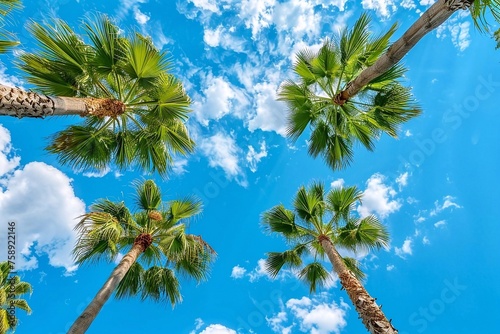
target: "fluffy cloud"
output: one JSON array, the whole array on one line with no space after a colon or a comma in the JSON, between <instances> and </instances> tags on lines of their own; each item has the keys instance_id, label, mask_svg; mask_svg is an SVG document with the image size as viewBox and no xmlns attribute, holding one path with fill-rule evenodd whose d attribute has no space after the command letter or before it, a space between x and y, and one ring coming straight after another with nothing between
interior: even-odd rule
<instances>
[{"instance_id":1,"label":"fluffy cloud","mask_svg":"<svg viewBox=\"0 0 500 334\"><path fill-rule=\"evenodd\" d=\"M249 145L248 148L249 149L246 156L246 159L250 169L252 172L256 172L257 168L257 164L259 163L262 158L267 157L267 149L265 141L260 142L260 152L256 152L253 146Z\"/></svg>"},{"instance_id":2,"label":"fluffy cloud","mask_svg":"<svg viewBox=\"0 0 500 334\"><path fill-rule=\"evenodd\" d=\"M14 155L12 151L11 140L10 132L5 128L0 125L0 176L4 175L9 172L13 170L18 166L20 161L20 157Z\"/></svg>"},{"instance_id":3,"label":"fluffy cloud","mask_svg":"<svg viewBox=\"0 0 500 334\"><path fill-rule=\"evenodd\" d=\"M434 224L434 227L438 228L440 227L444 227L446 224L446 220L441 220L439 221Z\"/></svg>"},{"instance_id":4,"label":"fluffy cloud","mask_svg":"<svg viewBox=\"0 0 500 334\"><path fill-rule=\"evenodd\" d=\"M363 217L367 216L371 214L375 214L382 218L386 217L390 214L396 211L401 207L401 203L397 200L394 199L397 193L393 188L385 184L384 183L385 177L380 174L374 174L366 181L367 187L363 194L362 204L358 206L357 211Z\"/></svg>"},{"instance_id":5,"label":"fluffy cloud","mask_svg":"<svg viewBox=\"0 0 500 334\"><path fill-rule=\"evenodd\" d=\"M335 180L330 184L331 188L334 188L343 187L345 182L344 179L340 178L340 179Z\"/></svg>"},{"instance_id":6,"label":"fluffy cloud","mask_svg":"<svg viewBox=\"0 0 500 334\"><path fill-rule=\"evenodd\" d=\"M458 209L462 208L459 204L455 203L455 198L449 195L448 195L443 198L443 201L440 205L439 201L435 201L435 208L430 212L430 216L435 216L445 209L451 209L455 208Z\"/></svg>"},{"instance_id":7,"label":"fluffy cloud","mask_svg":"<svg viewBox=\"0 0 500 334\"><path fill-rule=\"evenodd\" d=\"M73 261L71 252L76 238L74 228L77 218L85 212L85 204L75 196L70 179L60 171L53 167L41 162L32 162L16 170L3 170L0 176L0 216L6 220L16 222L16 243L18 255L17 260L18 269L33 269L38 266L38 256L47 255L49 260L49 264L55 267L64 267L69 274L77 268ZM8 131L0 125L0 142L3 147L10 147L10 143L4 141L11 138ZM10 151L5 149L0 154L0 161L11 161L16 158L8 157ZM6 244L7 231L4 227L0 232L0 240L2 245ZM6 258L5 248L1 248L0 253L0 260ZM11 163L9 167L14 167L18 164Z\"/></svg>"},{"instance_id":8,"label":"fluffy cloud","mask_svg":"<svg viewBox=\"0 0 500 334\"><path fill-rule=\"evenodd\" d=\"M286 134L286 118L287 112L285 104L283 102L277 101L276 90L277 92L277 85L269 82L263 82L265 83L260 83L255 86L255 107L256 113L248 120L248 129L253 132L258 129L265 131L273 131L283 136Z\"/></svg>"},{"instance_id":9,"label":"fluffy cloud","mask_svg":"<svg viewBox=\"0 0 500 334\"><path fill-rule=\"evenodd\" d=\"M412 239L408 237L408 238L405 239L401 248L395 247L395 254L400 257L404 259L406 255L412 255L412 243L413 243Z\"/></svg>"},{"instance_id":10,"label":"fluffy cloud","mask_svg":"<svg viewBox=\"0 0 500 334\"><path fill-rule=\"evenodd\" d=\"M188 160L183 158L180 158L175 160L172 168L172 172L177 175L181 175L185 173L186 171L186 167L188 163Z\"/></svg>"},{"instance_id":11,"label":"fluffy cloud","mask_svg":"<svg viewBox=\"0 0 500 334\"><path fill-rule=\"evenodd\" d=\"M443 39L450 36L454 46L461 51L463 51L469 46L471 42L470 35L470 21L463 21L465 17L469 15L467 11L459 11L456 16L454 16L449 19L437 28L436 31L437 37Z\"/></svg>"},{"instance_id":12,"label":"fluffy cloud","mask_svg":"<svg viewBox=\"0 0 500 334\"><path fill-rule=\"evenodd\" d=\"M406 186L408 182L409 173L407 172L401 174L396 178L396 182L399 186L399 190L400 189Z\"/></svg>"},{"instance_id":13,"label":"fluffy cloud","mask_svg":"<svg viewBox=\"0 0 500 334\"><path fill-rule=\"evenodd\" d=\"M376 11L377 15L384 18L388 18L397 10L397 6L393 0L362 0L361 3L364 9L372 10Z\"/></svg>"},{"instance_id":14,"label":"fluffy cloud","mask_svg":"<svg viewBox=\"0 0 500 334\"><path fill-rule=\"evenodd\" d=\"M242 278L245 274L246 273L246 269L237 265L232 268L231 277L232 278L238 279Z\"/></svg>"},{"instance_id":15,"label":"fluffy cloud","mask_svg":"<svg viewBox=\"0 0 500 334\"><path fill-rule=\"evenodd\" d=\"M347 325L346 317L349 306L341 300L339 304L333 301L330 301L331 297L328 293L321 293L318 296L311 298L305 296L299 299L292 298L287 301L280 312L271 317L266 319L269 327L276 333L291 333L294 328L298 327L294 332L298 331L317 334L340 333ZM287 328L286 323L291 323Z\"/></svg>"},{"instance_id":16,"label":"fluffy cloud","mask_svg":"<svg viewBox=\"0 0 500 334\"><path fill-rule=\"evenodd\" d=\"M241 150L236 143L235 139L231 135L227 135L221 132L219 132L210 137L202 139L200 146L202 152L208 159L210 167L219 167L223 169L228 179L236 179L241 185L246 186L247 182L244 174L240 166L240 160L239 155L241 154Z\"/></svg>"},{"instance_id":17,"label":"fluffy cloud","mask_svg":"<svg viewBox=\"0 0 500 334\"><path fill-rule=\"evenodd\" d=\"M212 73L208 73L202 80L202 90L203 96L198 95L193 104L193 108L196 119L202 124L206 126L208 125L210 120L218 120L230 113L232 113L238 116L237 111L245 107L248 103L247 99L242 90L234 86L225 78L221 76L213 76Z\"/></svg>"},{"instance_id":18,"label":"fluffy cloud","mask_svg":"<svg viewBox=\"0 0 500 334\"><path fill-rule=\"evenodd\" d=\"M235 330L231 329L219 324L212 324L207 327L202 331L198 334L237 334L237 332Z\"/></svg>"}]
</instances>

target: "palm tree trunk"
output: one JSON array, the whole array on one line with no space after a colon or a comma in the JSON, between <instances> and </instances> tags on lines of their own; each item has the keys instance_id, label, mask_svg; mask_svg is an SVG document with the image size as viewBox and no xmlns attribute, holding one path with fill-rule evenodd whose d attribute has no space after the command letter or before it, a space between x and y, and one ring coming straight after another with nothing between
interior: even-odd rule
<instances>
[{"instance_id":1,"label":"palm tree trunk","mask_svg":"<svg viewBox=\"0 0 500 334\"><path fill-rule=\"evenodd\" d=\"M91 115L102 117L108 116L113 117L122 114L125 110L125 105L120 101L109 99L86 98L64 97L51 97L33 92L27 92L17 88L0 85L0 115L12 116L20 118L27 117L43 118L47 116L78 115L83 117Z\"/></svg>"},{"instance_id":2,"label":"palm tree trunk","mask_svg":"<svg viewBox=\"0 0 500 334\"><path fill-rule=\"evenodd\" d=\"M78 334L85 333L105 303L109 298L137 258L145 250L144 246L139 243L134 243L133 247L129 251L115 268L108 279L84 311L77 319L69 330L67 334Z\"/></svg>"},{"instance_id":3,"label":"palm tree trunk","mask_svg":"<svg viewBox=\"0 0 500 334\"><path fill-rule=\"evenodd\" d=\"M319 240L323 248L331 262L335 271L339 277L341 285L344 287L348 295L355 307L363 323L369 332L373 334L397 334L398 332L387 318L376 303L374 298L371 297L359 281L349 269L345 265L341 257L328 237L320 237Z\"/></svg>"},{"instance_id":4,"label":"palm tree trunk","mask_svg":"<svg viewBox=\"0 0 500 334\"><path fill-rule=\"evenodd\" d=\"M439 0L426 11L423 14L399 39L390 46L386 53L381 56L374 64L364 70L352 81L346 85L346 89L336 95L335 102L341 105L358 93L359 91L371 81L384 73L399 62L416 44L425 35L439 26L450 17L453 13L459 9L468 9L475 0Z\"/></svg>"}]
</instances>

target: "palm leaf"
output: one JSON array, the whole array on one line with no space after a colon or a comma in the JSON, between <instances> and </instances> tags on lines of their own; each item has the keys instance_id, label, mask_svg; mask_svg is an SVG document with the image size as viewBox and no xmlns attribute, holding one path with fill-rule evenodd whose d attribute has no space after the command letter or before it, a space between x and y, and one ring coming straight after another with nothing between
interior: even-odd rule
<instances>
[{"instance_id":1,"label":"palm leaf","mask_svg":"<svg viewBox=\"0 0 500 334\"><path fill-rule=\"evenodd\" d=\"M179 282L174 273L171 269L162 267L155 266L150 268L144 272L143 279L142 299L150 298L154 301L159 302L166 300L169 300L172 306L181 301L182 299L179 289Z\"/></svg>"},{"instance_id":2,"label":"palm leaf","mask_svg":"<svg viewBox=\"0 0 500 334\"><path fill-rule=\"evenodd\" d=\"M300 271L298 275L300 279L310 286L310 293L316 292L318 288L323 287L330 277L329 273L320 262L314 262L307 265Z\"/></svg>"},{"instance_id":3,"label":"palm leaf","mask_svg":"<svg viewBox=\"0 0 500 334\"><path fill-rule=\"evenodd\" d=\"M297 268L302 265L302 261L301 256L307 252L307 248L304 244L299 244L292 249L282 252L273 252L267 253L267 258L265 262L265 269L268 274L272 277L276 277L284 266L290 268Z\"/></svg>"},{"instance_id":4,"label":"palm leaf","mask_svg":"<svg viewBox=\"0 0 500 334\"><path fill-rule=\"evenodd\" d=\"M357 279L362 281L366 278L366 274L361 270L359 260L358 262L355 258L347 257L343 257L342 259L347 268L354 274Z\"/></svg>"},{"instance_id":5,"label":"palm leaf","mask_svg":"<svg viewBox=\"0 0 500 334\"><path fill-rule=\"evenodd\" d=\"M357 250L370 249L377 249L383 247L388 247L389 241L389 235L386 228L374 215L359 219L350 219L345 226L339 228L336 242L344 247L357 251Z\"/></svg>"}]
</instances>

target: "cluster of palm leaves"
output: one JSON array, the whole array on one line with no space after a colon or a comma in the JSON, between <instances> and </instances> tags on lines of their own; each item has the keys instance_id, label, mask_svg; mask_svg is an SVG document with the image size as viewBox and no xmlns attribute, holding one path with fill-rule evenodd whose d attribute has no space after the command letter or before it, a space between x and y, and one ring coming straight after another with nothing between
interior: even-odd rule
<instances>
[{"instance_id":1,"label":"cluster of palm leaves","mask_svg":"<svg viewBox=\"0 0 500 334\"><path fill-rule=\"evenodd\" d=\"M54 20L53 24L45 26L34 22L29 26L29 30L39 43L39 48L34 52L25 52L20 55L18 65L27 75L27 80L40 92L48 95L107 99L121 102L125 111L117 115L87 115L82 124L70 126L54 135L47 150L58 155L60 162L78 169L104 169L112 163L123 170L132 165L147 171L157 171L164 177L173 163L173 156L187 154L193 150L194 144L184 124L188 117L190 101L178 79L169 73L171 66L167 54L158 50L149 38L136 33L126 37L107 16L98 16L82 24L88 43L78 35L62 20Z\"/></svg>"},{"instance_id":2,"label":"cluster of palm leaves","mask_svg":"<svg viewBox=\"0 0 500 334\"><path fill-rule=\"evenodd\" d=\"M82 23L83 37L62 20L53 20L51 24L30 23L29 30L39 43L38 50L20 54L17 64L27 75L27 80L39 93L51 95L63 101L65 97L72 97L86 107L76 113L85 117L81 124L71 126L54 135L47 150L58 155L60 162L76 169L106 169L110 164L124 170L135 166L148 173L156 171L163 176L167 175L176 154L183 155L193 152L194 144L185 126L191 102L181 83L172 73L168 55L155 47L150 39L137 33L126 36L107 16L97 16ZM294 141L306 132L309 136L309 153L314 157L321 156L333 170L345 168L353 162L355 145L360 144L371 151L382 133L396 138L400 125L419 115L421 111L413 99L409 88L401 83L405 69L399 62L420 39L460 9L469 9L479 31L490 31L489 16L500 22L500 0L438 0L394 44L389 42L396 30L395 24L385 33L374 38L370 32L368 15L363 14L350 29L345 29L332 39L326 39L318 51L304 50L298 53L293 67L298 79L285 82L280 88L279 98L289 106L288 135ZM131 213L124 203L104 199L97 201L75 226L80 236L73 251L77 264L111 261L123 257L94 299L70 329L70 333L84 333L112 293L119 298L134 296L175 304L181 300L178 273L200 281L205 279L216 252L201 237L187 233L186 222L201 211L201 203L192 197L164 203L159 187L151 180L136 183L136 201L139 211ZM364 276L356 259L341 255L336 249L346 249L355 253L387 246L389 238L387 228L374 216L360 217L354 213L355 206L362 198L360 191L354 187L336 188L326 192L321 182L298 190L291 211L280 204L265 212L262 221L267 231L283 235L290 247L286 252L269 252L265 267L273 277L286 267L308 284L312 293L325 284L332 277L324 262L329 260L367 329L372 333L398 333L360 283ZM6 305L11 303L29 313L30 308L24 299L9 300L5 294L9 267L0 262L0 334L12 329L6 321ZM0 0L0 27L4 26L6 15L20 6L19 0ZM19 44L10 33L0 29L0 54ZM87 110L87 105L103 101L119 106L118 110ZM31 292L31 287L16 276L13 282L17 296ZM29 99L34 93L16 91ZM75 113L59 109L61 115ZM499 42L500 30L494 35ZM1 115L13 115L2 110Z\"/></svg>"},{"instance_id":3,"label":"cluster of palm leaves","mask_svg":"<svg viewBox=\"0 0 500 334\"><path fill-rule=\"evenodd\" d=\"M0 334L4 334L10 331L14 331L18 324L18 320L16 316L10 312L9 312L12 308L26 311L28 314L31 313L31 309L25 299L19 297L32 292L32 288L29 283L21 281L20 276L16 275L12 276L10 264L7 262L0 262Z\"/></svg>"}]
</instances>

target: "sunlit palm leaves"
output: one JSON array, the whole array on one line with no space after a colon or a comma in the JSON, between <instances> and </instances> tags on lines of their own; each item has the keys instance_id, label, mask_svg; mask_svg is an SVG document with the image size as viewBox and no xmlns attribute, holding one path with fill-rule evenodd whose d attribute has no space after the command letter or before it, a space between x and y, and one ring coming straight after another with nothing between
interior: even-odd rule
<instances>
[{"instance_id":1,"label":"sunlit palm leaves","mask_svg":"<svg viewBox=\"0 0 500 334\"><path fill-rule=\"evenodd\" d=\"M488 31L492 27L487 20L489 13L493 17L496 22L500 22L500 0L474 0L476 1L471 1L472 3L470 10L475 26L481 31Z\"/></svg>"},{"instance_id":2,"label":"sunlit palm leaves","mask_svg":"<svg viewBox=\"0 0 500 334\"><path fill-rule=\"evenodd\" d=\"M15 316L15 314L9 313L9 309L12 305L15 309L19 309L25 311L29 314L31 313L31 309L25 299L19 297L32 292L32 288L29 283L21 281L20 276L9 276L11 271L8 262L0 262L0 334L4 334L9 331L13 332L17 326L18 320ZM9 319L9 314L15 317ZM15 298L11 298L13 294Z\"/></svg>"},{"instance_id":3,"label":"sunlit palm leaves","mask_svg":"<svg viewBox=\"0 0 500 334\"><path fill-rule=\"evenodd\" d=\"M12 11L21 7L21 2L18 0L0 0L0 54L9 51L13 47L19 44L19 42L12 39L14 38L13 34L4 29L6 18Z\"/></svg>"},{"instance_id":4,"label":"sunlit palm leaves","mask_svg":"<svg viewBox=\"0 0 500 334\"><path fill-rule=\"evenodd\" d=\"M136 193L135 198L139 211L132 214L122 202L114 202L104 199L94 204L91 212L84 215L76 228L80 236L74 249L75 260L79 263L91 263L102 260L113 262L119 254L125 254L132 246L137 236L146 232L152 236L153 242L140 256L132 266L118 286L116 292L116 297L121 298L139 295L144 299L149 298L156 301L169 301L173 305L182 299L179 288L178 274L201 281L207 278L210 264L214 260L215 251L200 237L186 233L186 223L201 211L200 201L190 198L163 203L160 190L152 180L135 183Z\"/></svg>"},{"instance_id":5,"label":"sunlit palm leaves","mask_svg":"<svg viewBox=\"0 0 500 334\"><path fill-rule=\"evenodd\" d=\"M374 141L384 132L396 138L399 126L420 113L418 106L414 103L409 89L398 83L405 71L404 66L396 65L387 72L371 81L356 98L342 104L335 100L335 96L364 69L373 64L377 59L389 47L389 40L397 26L393 26L386 34L375 38L370 35L368 15L363 14L351 30L346 29L332 40L326 40L317 52L307 49L300 52L296 55L294 70L297 75L297 81L287 81L280 86L279 99L287 103L290 111L288 122L287 135L295 141L310 127L309 154L315 157L321 155L332 169L340 169L348 166L353 161L353 146L358 143L370 150L374 150Z\"/></svg>"},{"instance_id":6,"label":"sunlit palm leaves","mask_svg":"<svg viewBox=\"0 0 500 334\"><path fill-rule=\"evenodd\" d=\"M80 125L72 125L54 136L47 150L58 155L61 162L78 169L92 168L102 170L112 164L121 169L137 166L146 171L157 171L164 177L173 164L173 156L187 154L193 150L194 144L184 124L188 117L190 101L184 90L181 82L169 73L170 63L166 54L157 50L150 39L138 34L126 36L106 15L87 20L83 25L85 36L80 36L62 20L54 20L49 26L33 22L29 25L29 30L39 43L39 50L24 53L19 57L18 66L28 74L27 80L43 93L50 95L117 99L125 104L125 113L112 117L88 116Z\"/></svg>"},{"instance_id":7,"label":"sunlit palm leaves","mask_svg":"<svg viewBox=\"0 0 500 334\"><path fill-rule=\"evenodd\" d=\"M358 251L375 249L388 246L389 236L385 226L381 224L375 216L370 216L362 218L354 214L355 205L361 201L361 192L355 187L344 187L334 188L325 193L324 186L320 183L313 183L310 187L300 187L293 201L293 210L289 210L280 204L265 212L262 217L263 224L267 232L279 234L286 238L290 248L283 252L270 252L267 257L265 267L271 277L275 277L284 269L292 270L299 278L309 284L311 292L326 284L331 278L328 271L323 267L326 255L319 238L325 237L329 238L335 246L356 252ZM361 280L364 276L357 261L353 258L345 257L343 259L346 266Z\"/></svg>"}]
</instances>

